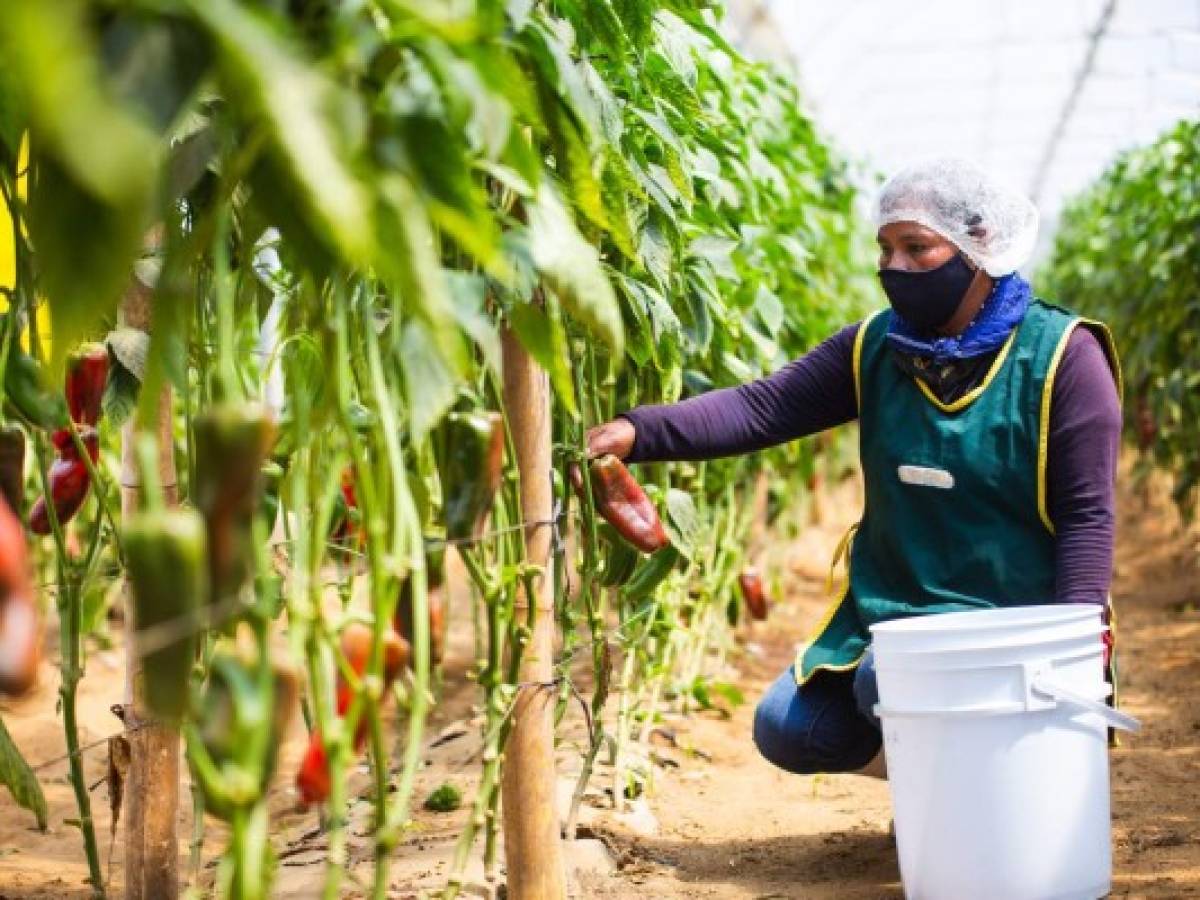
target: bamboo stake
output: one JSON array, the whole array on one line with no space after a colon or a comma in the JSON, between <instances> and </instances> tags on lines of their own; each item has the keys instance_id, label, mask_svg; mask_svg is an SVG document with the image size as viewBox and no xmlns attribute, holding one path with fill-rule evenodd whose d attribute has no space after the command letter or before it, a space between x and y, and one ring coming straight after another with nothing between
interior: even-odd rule
<instances>
[{"instance_id":1,"label":"bamboo stake","mask_svg":"<svg viewBox=\"0 0 1200 900\"><path fill-rule=\"evenodd\" d=\"M521 687L516 698L512 730L506 743L502 782L502 799L508 896L514 900L560 900L567 895L556 804L556 782L553 737L553 717L556 695L554 688L541 686L553 680L553 595L544 573L533 580L533 597L521 586L516 603L516 617L532 614L528 644L523 653L520 670ZM510 329L502 332L503 397L516 452L516 461L520 475L522 516L525 522L544 521L552 516L550 391L547 374L536 365ZM547 568L552 530L544 525L532 527L525 533L528 563Z\"/></svg>"},{"instance_id":2,"label":"bamboo stake","mask_svg":"<svg viewBox=\"0 0 1200 900\"><path fill-rule=\"evenodd\" d=\"M141 663L136 653L132 599L127 586L125 615L127 656L125 719L126 728L135 729L129 736L131 759L129 778L125 793L125 897L129 900L174 900L178 895L178 853L176 833L180 776L180 742L177 730L147 720L148 712L143 708ZM170 386L163 387L157 408L158 468L166 505L174 505L179 501L174 462ZM122 428L121 481L122 519L126 519L138 509L141 502L141 478L137 459L135 422L133 417ZM124 325L149 332L151 315L150 290L135 282L122 303L121 314Z\"/></svg>"}]
</instances>

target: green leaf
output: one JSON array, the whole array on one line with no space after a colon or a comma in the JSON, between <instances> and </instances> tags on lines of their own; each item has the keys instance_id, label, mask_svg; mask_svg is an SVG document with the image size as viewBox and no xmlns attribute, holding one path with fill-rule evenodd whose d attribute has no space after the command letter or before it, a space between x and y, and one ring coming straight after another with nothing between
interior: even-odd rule
<instances>
[{"instance_id":1,"label":"green leaf","mask_svg":"<svg viewBox=\"0 0 1200 900\"><path fill-rule=\"evenodd\" d=\"M558 197L548 184L543 184L535 203L529 207L529 232L530 250L534 263L549 289L554 292L568 313L608 345L614 358L621 358L624 334L620 311L615 295L602 267L596 249L581 236Z\"/></svg>"},{"instance_id":2,"label":"green leaf","mask_svg":"<svg viewBox=\"0 0 1200 900\"><path fill-rule=\"evenodd\" d=\"M387 253L378 268L393 289L396 301L410 304L410 310L422 319L440 357L459 375L466 371L468 362L454 316L454 309L441 263L436 252L437 243L432 227L412 186L401 175L381 176L377 184L380 196L379 221ZM399 318L403 316L404 310L398 306L392 312Z\"/></svg>"},{"instance_id":3,"label":"green leaf","mask_svg":"<svg viewBox=\"0 0 1200 900\"><path fill-rule=\"evenodd\" d=\"M547 309L536 303L516 303L508 312L508 319L521 344L548 374L552 385L567 414L576 419L578 412L570 364L570 351L565 331L556 307Z\"/></svg>"},{"instance_id":4,"label":"green leaf","mask_svg":"<svg viewBox=\"0 0 1200 900\"><path fill-rule=\"evenodd\" d=\"M640 50L646 45L652 35L652 16L653 6L641 0L613 0L614 11L621 22L625 32L635 49Z\"/></svg>"},{"instance_id":5,"label":"green leaf","mask_svg":"<svg viewBox=\"0 0 1200 900\"><path fill-rule=\"evenodd\" d=\"M733 263L733 254L737 247L737 241L713 235L704 235L694 239L689 246L689 255L707 261L718 278L737 279L737 271Z\"/></svg>"},{"instance_id":6,"label":"green leaf","mask_svg":"<svg viewBox=\"0 0 1200 900\"><path fill-rule=\"evenodd\" d=\"M27 127L27 113L15 70L9 66L0 66L0 149L3 153L0 158L8 157L10 165L15 165L18 154L21 137Z\"/></svg>"},{"instance_id":7,"label":"green leaf","mask_svg":"<svg viewBox=\"0 0 1200 900\"><path fill-rule=\"evenodd\" d=\"M100 48L106 73L113 90L126 104L137 109L158 133L164 132L178 116L206 72L212 58L210 45L206 37L189 22L168 18L153 18L143 15L118 13L107 19L101 33Z\"/></svg>"},{"instance_id":8,"label":"green leaf","mask_svg":"<svg viewBox=\"0 0 1200 900\"><path fill-rule=\"evenodd\" d=\"M207 28L220 49L218 60L224 86L251 123L263 127L269 148L306 215L332 245L351 263L368 265L375 256L371 197L353 169L345 118L334 121L333 112L354 114L353 98L341 92L320 70L302 57L269 23L250 9L227 0L187 0L192 13Z\"/></svg>"},{"instance_id":9,"label":"green leaf","mask_svg":"<svg viewBox=\"0 0 1200 900\"><path fill-rule=\"evenodd\" d=\"M598 177L596 164L598 157L591 152L577 127L563 112L560 106L552 101L546 110L546 121L551 133L555 164L559 175L566 187L572 203L587 220L597 228L604 229L608 227L600 181Z\"/></svg>"},{"instance_id":10,"label":"green leaf","mask_svg":"<svg viewBox=\"0 0 1200 900\"><path fill-rule=\"evenodd\" d=\"M111 365L102 400L102 407L105 417L113 427L121 427L136 409L141 382L133 373L118 361L113 361Z\"/></svg>"},{"instance_id":11,"label":"green leaf","mask_svg":"<svg viewBox=\"0 0 1200 900\"><path fill-rule=\"evenodd\" d=\"M642 232L639 248L639 257L646 270L655 280L661 289L666 290L670 284L673 258L671 247L655 220L651 218L647 222Z\"/></svg>"},{"instance_id":12,"label":"green leaf","mask_svg":"<svg viewBox=\"0 0 1200 900\"><path fill-rule=\"evenodd\" d=\"M426 204L434 221L449 235L482 264L489 267L495 265L498 235L494 220L488 213L485 194L473 179L466 145L458 131L451 128L442 115L411 114L398 117L392 124L397 136L403 139L407 159L413 168L418 189L427 195Z\"/></svg>"},{"instance_id":13,"label":"green leaf","mask_svg":"<svg viewBox=\"0 0 1200 900\"><path fill-rule=\"evenodd\" d=\"M523 30L528 23L534 4L535 0L506 0L505 9L514 31L519 32Z\"/></svg>"},{"instance_id":14,"label":"green leaf","mask_svg":"<svg viewBox=\"0 0 1200 900\"><path fill-rule=\"evenodd\" d=\"M693 498L689 493L672 487L667 493L666 500L667 515L664 524L672 543L681 553L689 558L693 555L699 528L698 516Z\"/></svg>"},{"instance_id":15,"label":"green leaf","mask_svg":"<svg viewBox=\"0 0 1200 900\"><path fill-rule=\"evenodd\" d=\"M656 40L656 49L663 57L674 72L690 87L694 87L698 77L696 65L692 55L692 48L697 36L684 21L670 12L660 10L655 16L653 29Z\"/></svg>"},{"instance_id":16,"label":"green leaf","mask_svg":"<svg viewBox=\"0 0 1200 900\"><path fill-rule=\"evenodd\" d=\"M769 336L775 339L783 325L785 313L783 305L778 296L764 285L760 285L757 291L754 304L754 310L758 318L766 329Z\"/></svg>"},{"instance_id":17,"label":"green leaf","mask_svg":"<svg viewBox=\"0 0 1200 900\"><path fill-rule=\"evenodd\" d=\"M40 365L17 345L10 347L4 381L4 399L22 416L35 426L48 431L63 427L68 420L67 406L60 392L49 385L45 367Z\"/></svg>"},{"instance_id":18,"label":"green leaf","mask_svg":"<svg viewBox=\"0 0 1200 900\"><path fill-rule=\"evenodd\" d=\"M594 100L603 137L611 145L618 145L624 132L624 122L622 114L623 103L614 95L610 87L598 70L587 60L579 63L585 85Z\"/></svg>"},{"instance_id":19,"label":"green leaf","mask_svg":"<svg viewBox=\"0 0 1200 900\"><path fill-rule=\"evenodd\" d=\"M65 354L77 344L103 331L113 321L118 303L131 278L134 260L139 256L143 231L149 219L142 197L123 205L114 205L92 193L53 157L35 155L37 176L31 191L28 221L32 242L36 247L42 287L49 303L54 332L52 370L59 371Z\"/></svg>"},{"instance_id":20,"label":"green leaf","mask_svg":"<svg viewBox=\"0 0 1200 900\"><path fill-rule=\"evenodd\" d=\"M405 325L399 348L400 360L403 372L409 413L409 427L410 439L413 444L420 444L451 407L457 396L460 380L456 368L442 356L426 325L421 320L412 320Z\"/></svg>"},{"instance_id":21,"label":"green leaf","mask_svg":"<svg viewBox=\"0 0 1200 900\"><path fill-rule=\"evenodd\" d=\"M652 163L637 171L641 185L663 215L670 221L676 222L679 214L676 208L684 206L684 199L667 170L658 164Z\"/></svg>"},{"instance_id":22,"label":"green leaf","mask_svg":"<svg viewBox=\"0 0 1200 900\"><path fill-rule=\"evenodd\" d=\"M681 326L678 318L674 311L661 293L649 285L627 276L621 276L620 283L624 291L631 299L633 305L644 311L645 321L649 323L650 334L654 341L655 351L654 355L660 369L667 371L679 364L679 341Z\"/></svg>"},{"instance_id":23,"label":"green leaf","mask_svg":"<svg viewBox=\"0 0 1200 900\"><path fill-rule=\"evenodd\" d=\"M34 773L13 741L1 717L0 720L0 781L7 787L16 803L34 814L40 831L46 831L48 814L46 801L40 785Z\"/></svg>"},{"instance_id":24,"label":"green leaf","mask_svg":"<svg viewBox=\"0 0 1200 900\"><path fill-rule=\"evenodd\" d=\"M588 89L581 71L571 56L575 38L567 20L538 15L529 33L533 39L528 42L534 60L544 80L554 91L581 130L586 144L590 149L599 125L599 113L593 95Z\"/></svg>"},{"instance_id":25,"label":"green leaf","mask_svg":"<svg viewBox=\"0 0 1200 900\"><path fill-rule=\"evenodd\" d=\"M680 137L665 119L659 114L636 107L629 107L631 113L643 122L665 147L681 155L684 151L684 146Z\"/></svg>"},{"instance_id":26,"label":"green leaf","mask_svg":"<svg viewBox=\"0 0 1200 900\"><path fill-rule=\"evenodd\" d=\"M465 333L475 342L482 352L485 363L497 373L501 373L501 354L500 341L495 327L485 310L486 281L482 276L460 271L447 271L446 276L456 321Z\"/></svg>"},{"instance_id":27,"label":"green leaf","mask_svg":"<svg viewBox=\"0 0 1200 900\"><path fill-rule=\"evenodd\" d=\"M601 187L609 234L613 242L626 258L634 261L638 261L638 252L634 242L637 222L641 217L636 214L630 203L630 197L623 181L617 173L615 165L605 165Z\"/></svg>"},{"instance_id":28,"label":"green leaf","mask_svg":"<svg viewBox=\"0 0 1200 900\"><path fill-rule=\"evenodd\" d=\"M86 28L84 4L67 0L26 0L0 3L0 48L6 67L16 73L38 141L45 152L59 159L60 171L66 172L80 191L93 198L96 206L123 210L138 209L150 193L159 157L158 139L140 118L117 100L112 83L103 76L94 43ZM107 223L91 223L95 228Z\"/></svg>"}]
</instances>

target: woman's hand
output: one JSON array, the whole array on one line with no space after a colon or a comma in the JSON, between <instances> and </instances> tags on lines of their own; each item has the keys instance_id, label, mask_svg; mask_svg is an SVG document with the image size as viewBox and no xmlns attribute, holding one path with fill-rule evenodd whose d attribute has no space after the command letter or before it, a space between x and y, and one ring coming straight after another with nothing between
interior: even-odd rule
<instances>
[{"instance_id":1,"label":"woman's hand","mask_svg":"<svg viewBox=\"0 0 1200 900\"><path fill-rule=\"evenodd\" d=\"M623 460L632 450L635 439L635 429L633 423L624 418L618 418L587 430L586 436L589 458L612 454Z\"/></svg>"}]
</instances>

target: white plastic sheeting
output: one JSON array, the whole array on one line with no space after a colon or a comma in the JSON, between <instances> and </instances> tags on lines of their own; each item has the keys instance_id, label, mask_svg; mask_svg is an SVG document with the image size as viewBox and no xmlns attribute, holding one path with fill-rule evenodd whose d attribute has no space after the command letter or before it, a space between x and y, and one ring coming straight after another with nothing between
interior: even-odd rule
<instances>
[{"instance_id":1,"label":"white plastic sheeting","mask_svg":"<svg viewBox=\"0 0 1200 900\"><path fill-rule=\"evenodd\" d=\"M937 155L965 155L1031 194L1043 215L1044 233L1050 231L1063 200L1093 179L1121 149L1148 142L1180 118L1200 115L1200 0L929 0L904 4L872 0L743 0L731 9L726 31L749 55L768 55L792 62L820 124L846 152L886 175L914 159Z\"/></svg>"}]
</instances>

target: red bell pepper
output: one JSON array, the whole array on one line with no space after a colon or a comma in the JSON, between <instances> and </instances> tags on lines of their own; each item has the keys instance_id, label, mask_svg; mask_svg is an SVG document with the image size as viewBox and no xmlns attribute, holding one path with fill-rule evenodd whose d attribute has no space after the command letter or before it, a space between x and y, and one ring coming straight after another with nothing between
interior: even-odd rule
<instances>
[{"instance_id":1,"label":"red bell pepper","mask_svg":"<svg viewBox=\"0 0 1200 900\"><path fill-rule=\"evenodd\" d=\"M105 345L98 343L87 343L78 348L68 356L65 386L65 394L69 413L73 421L82 424L93 426L98 422L102 411L102 400L109 369L109 352Z\"/></svg>"},{"instance_id":2,"label":"red bell pepper","mask_svg":"<svg viewBox=\"0 0 1200 900\"><path fill-rule=\"evenodd\" d=\"M59 454L49 470L48 477L50 492L60 525L65 524L76 514L86 498L90 485L90 475L86 464L81 458L69 430L61 429L52 434L52 441ZM29 527L34 534L47 535L52 531L45 496L38 498L30 512ZM98 434L93 428L85 426L80 429L80 436L93 463L98 460L99 450Z\"/></svg>"},{"instance_id":3,"label":"red bell pepper","mask_svg":"<svg viewBox=\"0 0 1200 900\"><path fill-rule=\"evenodd\" d=\"M310 734L309 743L297 774L296 785L303 801L309 803L323 801L328 797L330 789L330 777L328 761L320 732L315 730ZM352 671L359 676L365 671L370 654L372 630L362 623L351 623L341 632L341 649ZM384 659L383 674L385 690L409 662L410 650L409 643L390 629L384 636ZM339 717L346 715L353 700L353 690L339 672L336 684L336 712ZM361 719L355 731L354 750L360 752L365 741L369 723Z\"/></svg>"},{"instance_id":4,"label":"red bell pepper","mask_svg":"<svg viewBox=\"0 0 1200 900\"><path fill-rule=\"evenodd\" d=\"M622 462L614 455L608 454L592 460L588 467L594 503L597 511L625 540L644 553L654 553L671 543L653 504ZM571 473L576 490L582 495L583 489L582 474L578 467L573 467Z\"/></svg>"},{"instance_id":5,"label":"red bell pepper","mask_svg":"<svg viewBox=\"0 0 1200 900\"><path fill-rule=\"evenodd\" d=\"M766 620L768 613L768 605L761 577L756 567L750 566L745 568L738 578L740 591L744 602L753 619L760 621Z\"/></svg>"}]
</instances>

